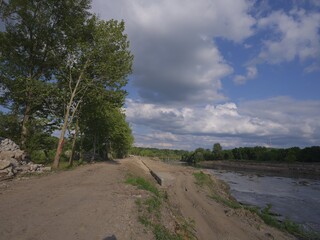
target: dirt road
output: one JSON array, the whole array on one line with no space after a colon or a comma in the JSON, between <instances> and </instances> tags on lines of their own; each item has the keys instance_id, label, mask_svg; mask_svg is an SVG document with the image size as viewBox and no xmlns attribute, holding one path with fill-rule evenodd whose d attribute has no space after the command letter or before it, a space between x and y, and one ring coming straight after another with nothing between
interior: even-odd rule
<instances>
[{"instance_id":1,"label":"dirt road","mask_svg":"<svg viewBox=\"0 0 320 240\"><path fill-rule=\"evenodd\" d=\"M134 166L130 166L126 160L121 163L117 162L109 163L100 163L79 167L74 170L55 173L48 176L38 177L20 181L7 182L4 190L3 182L0 191L0 239L6 240L27 239L34 240L38 239L48 240L55 239L59 240L80 239L86 240L91 239L104 240L111 239L153 239L152 234L144 233L143 229L137 219L135 200L141 193L134 187L123 183L129 167L134 172Z\"/></svg>"},{"instance_id":2,"label":"dirt road","mask_svg":"<svg viewBox=\"0 0 320 240\"><path fill-rule=\"evenodd\" d=\"M254 239L293 239L293 238L252 219L251 217L227 208L208 198L206 193L195 184L192 174L194 170L183 167L166 165L160 162L144 159L145 166L138 157L107 163L98 163L79 167L74 170L54 173L47 176L35 177L18 181L4 182L0 183L0 239L6 240L25 239L35 240L62 239L95 239L99 240L132 239L154 239L152 232L145 229L143 225L138 222L138 213L135 201L146 193L124 183L127 173L143 176L154 182L147 167L156 171L163 171L172 176L171 181L163 188L169 193L169 201L175 211L180 213L186 218L194 219L195 225L196 238L205 240L210 239L243 239L247 240Z\"/></svg>"}]
</instances>

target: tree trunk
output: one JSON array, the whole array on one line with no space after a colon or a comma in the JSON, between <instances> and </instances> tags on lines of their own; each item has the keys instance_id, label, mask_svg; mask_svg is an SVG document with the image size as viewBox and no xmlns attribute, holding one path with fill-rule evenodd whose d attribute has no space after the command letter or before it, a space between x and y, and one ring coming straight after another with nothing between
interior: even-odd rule
<instances>
[{"instance_id":1,"label":"tree trunk","mask_svg":"<svg viewBox=\"0 0 320 240\"><path fill-rule=\"evenodd\" d=\"M26 143L28 135L28 130L27 125L29 121L30 117L31 108L29 104L26 104L26 106L22 123L21 133L20 144L21 149L25 149L26 147Z\"/></svg>"},{"instance_id":2,"label":"tree trunk","mask_svg":"<svg viewBox=\"0 0 320 240\"><path fill-rule=\"evenodd\" d=\"M76 123L75 132L72 144L72 148L71 155L69 159L69 165L71 168L73 164L73 160L75 151L75 146L78 133L78 120L77 118Z\"/></svg>"},{"instance_id":3,"label":"tree trunk","mask_svg":"<svg viewBox=\"0 0 320 240\"><path fill-rule=\"evenodd\" d=\"M83 158L83 134L80 130L80 147L79 152L80 150L80 154L79 158L81 163L82 163L84 159Z\"/></svg>"},{"instance_id":4,"label":"tree trunk","mask_svg":"<svg viewBox=\"0 0 320 240\"><path fill-rule=\"evenodd\" d=\"M94 161L95 160L96 148L96 134L94 134L93 150L93 154L91 158L91 161Z\"/></svg>"},{"instance_id":5,"label":"tree trunk","mask_svg":"<svg viewBox=\"0 0 320 240\"><path fill-rule=\"evenodd\" d=\"M71 93L70 99L68 104L67 107L65 115L63 127L62 127L58 145L56 152L55 158L53 164L53 168L57 168L59 167L60 157L62 152L64 140L64 136L68 126L70 113L71 107L74 102L74 99L76 95L85 70L86 70L87 65L89 62L89 60L87 60L79 76L75 86L73 90L72 91L71 82L69 82L70 89ZM80 103L79 101L78 103L72 114L72 117L70 118L73 118L76 111ZM68 80L71 81L71 79Z\"/></svg>"},{"instance_id":6,"label":"tree trunk","mask_svg":"<svg viewBox=\"0 0 320 240\"><path fill-rule=\"evenodd\" d=\"M69 104L68 104L65 116L63 127L62 127L59 139L58 146L56 152L56 153L53 164L53 168L57 168L59 167L60 157L63 149L64 139L65 133L67 129L69 116L70 112L71 106L72 101L70 100Z\"/></svg>"}]
</instances>

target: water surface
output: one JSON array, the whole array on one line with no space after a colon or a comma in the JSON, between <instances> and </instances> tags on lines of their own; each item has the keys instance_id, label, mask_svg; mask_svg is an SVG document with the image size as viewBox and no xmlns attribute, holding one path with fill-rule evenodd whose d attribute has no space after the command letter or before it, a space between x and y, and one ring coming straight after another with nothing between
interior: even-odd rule
<instances>
[{"instance_id":1,"label":"water surface","mask_svg":"<svg viewBox=\"0 0 320 240\"><path fill-rule=\"evenodd\" d=\"M254 205L263 208L269 204L273 205L271 211L281 215L280 218L288 218L297 223L302 224L307 227L320 232L320 181L318 180L295 178L280 177L264 176L253 174L211 169L210 170L213 174L230 185L230 192L238 201L244 204Z\"/></svg>"}]
</instances>

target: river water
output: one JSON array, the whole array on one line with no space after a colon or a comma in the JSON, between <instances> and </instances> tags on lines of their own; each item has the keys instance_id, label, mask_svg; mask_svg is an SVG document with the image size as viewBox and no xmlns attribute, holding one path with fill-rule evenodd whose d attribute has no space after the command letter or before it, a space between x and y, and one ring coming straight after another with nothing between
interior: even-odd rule
<instances>
[{"instance_id":1,"label":"river water","mask_svg":"<svg viewBox=\"0 0 320 240\"><path fill-rule=\"evenodd\" d=\"M231 193L240 203L257 206L263 208L269 204L273 205L270 211L281 215L280 219L288 218L295 222L303 225L307 228L320 232L320 180L268 176L264 176L253 174L211 169L212 174L229 184Z\"/></svg>"}]
</instances>

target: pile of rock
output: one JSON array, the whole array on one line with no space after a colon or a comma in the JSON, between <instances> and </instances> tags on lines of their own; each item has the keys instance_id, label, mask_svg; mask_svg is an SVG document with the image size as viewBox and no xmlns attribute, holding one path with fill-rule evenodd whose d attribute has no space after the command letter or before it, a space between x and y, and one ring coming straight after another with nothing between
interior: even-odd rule
<instances>
[{"instance_id":1,"label":"pile of rock","mask_svg":"<svg viewBox=\"0 0 320 240\"><path fill-rule=\"evenodd\" d=\"M18 173L22 173L35 172L40 173L46 171L51 171L51 167L45 167L45 165L32 163L28 158L26 152L21 150L18 145L9 139L0 138L0 179L11 177L15 176Z\"/></svg>"}]
</instances>

